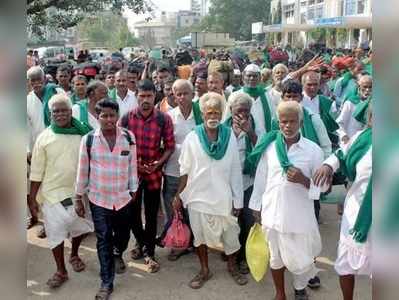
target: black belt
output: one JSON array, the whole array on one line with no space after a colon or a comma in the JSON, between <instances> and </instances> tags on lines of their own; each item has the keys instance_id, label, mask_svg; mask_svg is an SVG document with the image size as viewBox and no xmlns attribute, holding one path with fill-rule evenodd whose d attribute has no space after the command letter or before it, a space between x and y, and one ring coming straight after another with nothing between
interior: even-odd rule
<instances>
[{"instance_id":1,"label":"black belt","mask_svg":"<svg viewBox=\"0 0 399 300\"><path fill-rule=\"evenodd\" d=\"M65 199L60 202L62 206L66 208L73 205L73 203L72 198L69 198Z\"/></svg>"}]
</instances>

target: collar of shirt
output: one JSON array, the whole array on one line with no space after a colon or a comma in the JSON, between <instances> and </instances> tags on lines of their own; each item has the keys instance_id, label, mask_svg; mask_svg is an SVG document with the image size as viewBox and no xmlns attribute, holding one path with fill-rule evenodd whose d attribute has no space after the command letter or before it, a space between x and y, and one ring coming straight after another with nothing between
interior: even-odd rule
<instances>
[{"instance_id":1,"label":"collar of shirt","mask_svg":"<svg viewBox=\"0 0 399 300\"><path fill-rule=\"evenodd\" d=\"M151 121L154 117L155 119L157 109L154 107L150 115L146 118L143 116L139 108L137 108L133 111L133 115L138 119L140 119L144 121L144 122Z\"/></svg>"},{"instance_id":2,"label":"collar of shirt","mask_svg":"<svg viewBox=\"0 0 399 300\"><path fill-rule=\"evenodd\" d=\"M180 118L178 119L186 120L190 120L194 118L193 111L193 109L191 109L190 113L187 119L184 116L181 111L179 106L177 106L177 107L173 109L175 114L176 114L176 117Z\"/></svg>"},{"instance_id":3,"label":"collar of shirt","mask_svg":"<svg viewBox=\"0 0 399 300\"><path fill-rule=\"evenodd\" d=\"M104 137L103 133L102 132L101 128L99 128L95 130L93 134L95 136L101 137L100 136ZM118 136L122 135L122 130L121 128L117 126L116 129L116 134L117 138Z\"/></svg>"},{"instance_id":4,"label":"collar of shirt","mask_svg":"<svg viewBox=\"0 0 399 300\"><path fill-rule=\"evenodd\" d=\"M300 134L300 139L295 144L291 145L290 150L293 146L295 148L300 147L298 148L306 149L306 145L304 141L304 136L303 138L302 134ZM288 150L289 152L289 149Z\"/></svg>"},{"instance_id":5,"label":"collar of shirt","mask_svg":"<svg viewBox=\"0 0 399 300\"><path fill-rule=\"evenodd\" d=\"M318 95L317 95L313 98L309 97L304 91L303 94L304 100L308 100L313 102L314 101L318 99Z\"/></svg>"},{"instance_id":6,"label":"collar of shirt","mask_svg":"<svg viewBox=\"0 0 399 300\"><path fill-rule=\"evenodd\" d=\"M118 94L117 92L116 94L117 98L121 100L122 101L127 101L128 99L132 97L135 98L135 95L133 91L132 93L132 91L128 89L126 96L125 95L124 100L123 98L122 100Z\"/></svg>"}]
</instances>

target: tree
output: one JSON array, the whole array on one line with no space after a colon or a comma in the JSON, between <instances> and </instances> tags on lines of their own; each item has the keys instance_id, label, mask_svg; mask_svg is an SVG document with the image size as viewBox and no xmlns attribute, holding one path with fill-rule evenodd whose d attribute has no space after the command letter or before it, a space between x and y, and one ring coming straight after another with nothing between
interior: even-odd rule
<instances>
[{"instance_id":1,"label":"tree","mask_svg":"<svg viewBox=\"0 0 399 300\"><path fill-rule=\"evenodd\" d=\"M254 0L250 1L244 0L211 0L211 4L208 15L204 17L199 27L201 29L205 31L216 32L224 32L229 33L231 37L242 40L251 40L251 24L255 22L263 22L268 25L270 18L270 4L271 0Z\"/></svg>"},{"instance_id":2,"label":"tree","mask_svg":"<svg viewBox=\"0 0 399 300\"><path fill-rule=\"evenodd\" d=\"M280 0L277 5L277 9L274 13L273 18L272 16L273 20L273 24L281 24L282 20L282 7L281 0Z\"/></svg>"},{"instance_id":3,"label":"tree","mask_svg":"<svg viewBox=\"0 0 399 300\"><path fill-rule=\"evenodd\" d=\"M116 14L112 14L111 12L107 12L91 17L85 18L78 26L78 33L80 38L94 44L116 49L122 48L128 46L135 46L139 44L139 40L129 31L127 24L127 20Z\"/></svg>"},{"instance_id":4,"label":"tree","mask_svg":"<svg viewBox=\"0 0 399 300\"><path fill-rule=\"evenodd\" d=\"M148 1L146 0L27 0L27 23L29 31L39 36L43 35L43 29L47 26L54 28L60 31L75 26L87 16L90 15L96 15L101 12L108 10L110 10L114 13L121 15L122 11L127 8L130 9L137 14L151 11L152 9Z\"/></svg>"}]
</instances>

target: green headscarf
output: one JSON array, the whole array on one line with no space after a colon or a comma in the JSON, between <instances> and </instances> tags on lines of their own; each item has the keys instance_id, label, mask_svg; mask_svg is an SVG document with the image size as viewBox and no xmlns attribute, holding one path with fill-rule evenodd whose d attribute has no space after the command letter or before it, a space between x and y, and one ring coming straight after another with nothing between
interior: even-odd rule
<instances>
[{"instance_id":1,"label":"green headscarf","mask_svg":"<svg viewBox=\"0 0 399 300\"><path fill-rule=\"evenodd\" d=\"M72 117L71 122L72 127L64 128L57 126L53 121L50 126L50 127L55 134L62 134L75 135L79 135L83 136L90 132L93 129L91 129L86 125L78 120Z\"/></svg>"},{"instance_id":2,"label":"green headscarf","mask_svg":"<svg viewBox=\"0 0 399 300\"><path fill-rule=\"evenodd\" d=\"M351 147L346 155L343 155L342 150L338 150L335 154L340 162L340 170L347 176L349 180L353 182L356 176L356 165L369 150L372 144L372 128L367 128L361 133ZM370 229L372 221L372 176L371 176L360 208L356 220L354 227L350 230L350 234L352 234L354 240L360 243L364 243L367 239L368 233Z\"/></svg>"},{"instance_id":3,"label":"green headscarf","mask_svg":"<svg viewBox=\"0 0 399 300\"><path fill-rule=\"evenodd\" d=\"M246 93L256 100L259 96L260 98L264 114L264 117L266 132L269 132L271 129L271 124L272 120L270 108L265 94L265 89L259 85L255 88L249 87L244 87L243 90Z\"/></svg>"},{"instance_id":4,"label":"green headscarf","mask_svg":"<svg viewBox=\"0 0 399 300\"><path fill-rule=\"evenodd\" d=\"M285 142L284 137L280 131L274 130L264 134L258 141L255 147L249 156L246 158L244 166L244 174L248 174L255 175L257 166L264 152L273 141L275 141L277 155L281 166L286 174L289 167L294 165L289 161L287 153L287 147Z\"/></svg>"},{"instance_id":5,"label":"green headscarf","mask_svg":"<svg viewBox=\"0 0 399 300\"><path fill-rule=\"evenodd\" d=\"M45 85L44 90L43 99L42 104L43 102L43 118L45 126L46 127L48 127L51 123L51 119L50 110L48 104L49 101L53 95L57 94L57 89L56 91L57 85L49 83L50 84Z\"/></svg>"},{"instance_id":6,"label":"green headscarf","mask_svg":"<svg viewBox=\"0 0 399 300\"><path fill-rule=\"evenodd\" d=\"M195 131L199 138L202 147L205 152L212 158L216 160L219 160L223 158L225 154L228 147L229 142L231 133L231 129L221 123L218 127L218 136L217 141L210 142L207 135L204 124L202 124L195 127Z\"/></svg>"}]
</instances>

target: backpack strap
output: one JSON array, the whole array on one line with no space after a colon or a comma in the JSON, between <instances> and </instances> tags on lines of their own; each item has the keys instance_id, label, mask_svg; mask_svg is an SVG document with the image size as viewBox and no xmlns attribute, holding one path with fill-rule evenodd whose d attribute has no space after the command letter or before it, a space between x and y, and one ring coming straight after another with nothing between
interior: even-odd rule
<instances>
[{"instance_id":1,"label":"backpack strap","mask_svg":"<svg viewBox=\"0 0 399 300\"><path fill-rule=\"evenodd\" d=\"M128 128L129 118L129 116L130 112L126 113L126 114L122 116L121 121L121 127L124 128Z\"/></svg>"},{"instance_id":2,"label":"backpack strap","mask_svg":"<svg viewBox=\"0 0 399 300\"><path fill-rule=\"evenodd\" d=\"M133 141L131 136L127 129L123 128L121 128L123 133L123 137L124 135L126 139L129 144L129 146L131 146L135 144Z\"/></svg>"},{"instance_id":3,"label":"backpack strap","mask_svg":"<svg viewBox=\"0 0 399 300\"><path fill-rule=\"evenodd\" d=\"M156 117L158 125L161 129L162 134L165 126L165 118L164 114L160 111L157 111L157 115Z\"/></svg>"},{"instance_id":4,"label":"backpack strap","mask_svg":"<svg viewBox=\"0 0 399 300\"><path fill-rule=\"evenodd\" d=\"M91 154L91 150L93 143L94 135L94 131L92 131L87 134L86 143L87 152L88 158L88 172L90 175L90 168Z\"/></svg>"}]
</instances>

